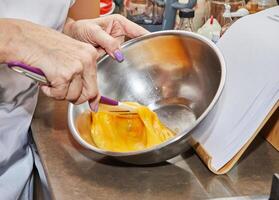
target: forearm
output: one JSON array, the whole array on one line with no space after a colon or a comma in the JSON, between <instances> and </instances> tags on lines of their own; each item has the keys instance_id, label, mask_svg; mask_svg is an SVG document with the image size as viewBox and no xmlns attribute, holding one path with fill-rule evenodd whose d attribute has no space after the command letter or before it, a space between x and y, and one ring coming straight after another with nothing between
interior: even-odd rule
<instances>
[{"instance_id":1,"label":"forearm","mask_svg":"<svg viewBox=\"0 0 279 200\"><path fill-rule=\"evenodd\" d=\"M14 38L16 35L20 34L20 27L17 25L16 20L10 19L0 19L0 25L1 29L0 34L0 63L4 63L11 59L11 58L14 53L12 50L11 46L15 45L14 42Z\"/></svg>"}]
</instances>

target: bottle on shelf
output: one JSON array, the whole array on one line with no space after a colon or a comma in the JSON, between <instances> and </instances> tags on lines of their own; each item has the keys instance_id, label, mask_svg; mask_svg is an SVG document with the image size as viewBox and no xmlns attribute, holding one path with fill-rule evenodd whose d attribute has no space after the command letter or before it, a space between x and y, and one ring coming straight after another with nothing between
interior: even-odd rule
<instances>
[{"instance_id":1,"label":"bottle on shelf","mask_svg":"<svg viewBox=\"0 0 279 200\"><path fill-rule=\"evenodd\" d=\"M195 13L193 9L184 8L186 9L179 10L179 15L180 21L178 27L176 29L188 31L193 32L194 30L193 21L193 17L194 19Z\"/></svg>"},{"instance_id":2,"label":"bottle on shelf","mask_svg":"<svg viewBox=\"0 0 279 200\"><path fill-rule=\"evenodd\" d=\"M199 28L197 33L206 37L210 40L214 42L215 44L219 40L221 31L221 27L217 20L212 15L203 26L200 29Z\"/></svg>"},{"instance_id":3,"label":"bottle on shelf","mask_svg":"<svg viewBox=\"0 0 279 200\"><path fill-rule=\"evenodd\" d=\"M225 8L221 22L222 25L223 23L221 34L222 36L226 30L230 27L233 22L231 15L231 6L229 4L225 3L224 6Z\"/></svg>"}]
</instances>

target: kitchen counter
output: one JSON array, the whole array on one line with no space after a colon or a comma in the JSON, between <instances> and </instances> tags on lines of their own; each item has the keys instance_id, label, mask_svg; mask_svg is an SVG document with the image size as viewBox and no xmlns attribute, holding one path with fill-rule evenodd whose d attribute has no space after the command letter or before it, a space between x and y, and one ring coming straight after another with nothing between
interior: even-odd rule
<instances>
[{"instance_id":1,"label":"kitchen counter","mask_svg":"<svg viewBox=\"0 0 279 200\"><path fill-rule=\"evenodd\" d=\"M260 195L256 198L266 199L271 187L272 175L279 172L279 152L277 151L259 135L239 162L227 175L222 175L218 176L211 173L193 151L192 149L177 157L167 162L150 166L137 166L129 165L114 161L101 157L96 158L76 142L71 135L67 127L67 103L54 101L41 95L32 124L33 136L39 152L47 177L53 199L60 200L75 200L80 199L84 200L95 199L111 200L116 199L126 200L130 199L135 200L156 200L173 199L177 200L194 199L201 199L242 196L251 195Z\"/></svg>"}]
</instances>

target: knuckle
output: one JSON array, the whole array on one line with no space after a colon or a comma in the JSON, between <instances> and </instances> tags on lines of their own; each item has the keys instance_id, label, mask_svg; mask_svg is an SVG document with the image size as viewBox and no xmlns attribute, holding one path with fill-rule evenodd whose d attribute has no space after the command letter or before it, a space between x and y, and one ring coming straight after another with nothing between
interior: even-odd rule
<instances>
[{"instance_id":1,"label":"knuckle","mask_svg":"<svg viewBox=\"0 0 279 200\"><path fill-rule=\"evenodd\" d=\"M76 61L73 67L72 68L73 71L71 72L76 75L81 73L83 70L83 66L81 62L80 61Z\"/></svg>"},{"instance_id":2,"label":"knuckle","mask_svg":"<svg viewBox=\"0 0 279 200\"><path fill-rule=\"evenodd\" d=\"M56 96L55 99L58 100L64 100L65 99L64 96Z\"/></svg>"},{"instance_id":3,"label":"knuckle","mask_svg":"<svg viewBox=\"0 0 279 200\"><path fill-rule=\"evenodd\" d=\"M115 14L111 15L111 16L116 19L121 20L125 19L125 17L119 14Z\"/></svg>"},{"instance_id":4,"label":"knuckle","mask_svg":"<svg viewBox=\"0 0 279 200\"><path fill-rule=\"evenodd\" d=\"M76 101L79 96L76 95L68 92L67 97L66 95L66 100L71 101L69 102L73 102Z\"/></svg>"},{"instance_id":5,"label":"knuckle","mask_svg":"<svg viewBox=\"0 0 279 200\"><path fill-rule=\"evenodd\" d=\"M95 49L96 48L91 45L92 44L87 44L86 52L87 52L92 55L97 54L97 50Z\"/></svg>"},{"instance_id":6,"label":"knuckle","mask_svg":"<svg viewBox=\"0 0 279 200\"><path fill-rule=\"evenodd\" d=\"M75 105L79 105L79 103L76 99L76 101L74 100L69 102L73 103Z\"/></svg>"},{"instance_id":7,"label":"knuckle","mask_svg":"<svg viewBox=\"0 0 279 200\"><path fill-rule=\"evenodd\" d=\"M66 82L70 82L75 76L81 74L81 73L83 70L83 66L82 62L78 59L71 60L70 64L66 64L68 65L61 69L60 72L61 76L59 76L63 79L61 80L64 84Z\"/></svg>"},{"instance_id":8,"label":"knuckle","mask_svg":"<svg viewBox=\"0 0 279 200\"><path fill-rule=\"evenodd\" d=\"M62 92L57 93L54 98L58 100L63 100L67 97L66 96L65 92L61 91Z\"/></svg>"},{"instance_id":9,"label":"knuckle","mask_svg":"<svg viewBox=\"0 0 279 200\"><path fill-rule=\"evenodd\" d=\"M73 103L77 105L78 105L83 103L87 101L87 100L84 95L83 93L82 93L79 98L80 99L78 99Z\"/></svg>"},{"instance_id":10,"label":"knuckle","mask_svg":"<svg viewBox=\"0 0 279 200\"><path fill-rule=\"evenodd\" d=\"M83 52L85 53L82 53L81 58L80 56L81 61L84 65L88 67L88 66L92 66L94 63L95 61L96 63L97 58L96 54L91 54L87 52Z\"/></svg>"},{"instance_id":11,"label":"knuckle","mask_svg":"<svg viewBox=\"0 0 279 200\"><path fill-rule=\"evenodd\" d=\"M61 81L58 82L66 83L69 82L72 78L72 74L73 76L72 71L71 69L65 69L67 70L62 70L61 73L60 78L61 76Z\"/></svg>"},{"instance_id":12,"label":"knuckle","mask_svg":"<svg viewBox=\"0 0 279 200\"><path fill-rule=\"evenodd\" d=\"M72 103L76 103L80 97L80 95L78 94L68 93L66 99L67 100L71 102Z\"/></svg>"},{"instance_id":13,"label":"knuckle","mask_svg":"<svg viewBox=\"0 0 279 200\"><path fill-rule=\"evenodd\" d=\"M72 102L74 105L79 105L87 101L85 100L81 100L83 99L79 100L79 99Z\"/></svg>"},{"instance_id":14,"label":"knuckle","mask_svg":"<svg viewBox=\"0 0 279 200\"><path fill-rule=\"evenodd\" d=\"M114 38L111 42L111 46L113 49L117 49L120 45L120 42L115 39Z\"/></svg>"},{"instance_id":15,"label":"knuckle","mask_svg":"<svg viewBox=\"0 0 279 200\"><path fill-rule=\"evenodd\" d=\"M67 98L66 100L76 105L79 105L75 103L78 101L77 100L76 98Z\"/></svg>"},{"instance_id":16,"label":"knuckle","mask_svg":"<svg viewBox=\"0 0 279 200\"><path fill-rule=\"evenodd\" d=\"M96 98L97 94L98 96L98 92L95 90L90 91L86 92L85 96L87 100L93 99Z\"/></svg>"},{"instance_id":17,"label":"knuckle","mask_svg":"<svg viewBox=\"0 0 279 200\"><path fill-rule=\"evenodd\" d=\"M91 44L85 44L85 47L83 53L86 57L91 59L93 58L98 54L96 48L95 50L95 46L94 48Z\"/></svg>"},{"instance_id":18,"label":"knuckle","mask_svg":"<svg viewBox=\"0 0 279 200\"><path fill-rule=\"evenodd\" d=\"M85 66L86 67L91 66L93 60L90 55L91 54L85 53L84 52L81 56L81 61Z\"/></svg>"},{"instance_id":19,"label":"knuckle","mask_svg":"<svg viewBox=\"0 0 279 200\"><path fill-rule=\"evenodd\" d=\"M92 24L90 27L90 31L93 33L97 33L98 32L102 29L99 25L95 24Z\"/></svg>"},{"instance_id":20,"label":"knuckle","mask_svg":"<svg viewBox=\"0 0 279 200\"><path fill-rule=\"evenodd\" d=\"M105 49L115 50L115 49L119 48L120 43L116 38L110 37L112 38L108 38L108 39L105 45L104 44Z\"/></svg>"}]
</instances>

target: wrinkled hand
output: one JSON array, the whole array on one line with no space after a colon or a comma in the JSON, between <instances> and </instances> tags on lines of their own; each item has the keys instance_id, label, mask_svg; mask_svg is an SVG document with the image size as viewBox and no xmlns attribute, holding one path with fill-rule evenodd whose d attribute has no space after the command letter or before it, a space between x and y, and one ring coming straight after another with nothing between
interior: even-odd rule
<instances>
[{"instance_id":1,"label":"wrinkled hand","mask_svg":"<svg viewBox=\"0 0 279 200\"><path fill-rule=\"evenodd\" d=\"M117 15L112 15L95 19L84 20L74 21L69 22L69 25L65 28L64 32L75 39L79 40L83 42L89 43L98 48L99 52L100 51L104 50L111 56L121 62L124 58L120 50L120 45L124 40L125 36L132 38L138 37L149 33L148 31L134 23L130 21L124 17L116 14Z\"/></svg>"},{"instance_id":2,"label":"wrinkled hand","mask_svg":"<svg viewBox=\"0 0 279 200\"><path fill-rule=\"evenodd\" d=\"M98 55L97 51L92 45L72 39L66 35L45 27L21 20L10 20L8 24L13 27L13 36L7 47L10 51L6 59L6 62L15 61L19 61L31 66L38 67L45 73L46 77L50 83L50 86L42 86L41 89L47 96L62 100L67 100L76 104L79 104L89 100L91 101L91 108L95 106L98 99L98 91L96 77L96 62Z\"/></svg>"}]
</instances>

